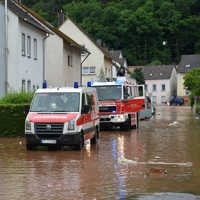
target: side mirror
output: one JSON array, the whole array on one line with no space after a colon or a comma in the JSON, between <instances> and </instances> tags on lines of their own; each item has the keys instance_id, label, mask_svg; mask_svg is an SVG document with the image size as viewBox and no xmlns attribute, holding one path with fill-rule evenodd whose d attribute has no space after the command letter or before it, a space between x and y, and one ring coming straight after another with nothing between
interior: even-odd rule
<instances>
[{"instance_id":1,"label":"side mirror","mask_svg":"<svg viewBox=\"0 0 200 200\"><path fill-rule=\"evenodd\" d=\"M89 112L90 106L88 105L83 105L81 113L83 114L87 114Z\"/></svg>"},{"instance_id":2,"label":"side mirror","mask_svg":"<svg viewBox=\"0 0 200 200\"><path fill-rule=\"evenodd\" d=\"M30 105L24 105L24 114L27 115L28 114L30 109Z\"/></svg>"}]
</instances>

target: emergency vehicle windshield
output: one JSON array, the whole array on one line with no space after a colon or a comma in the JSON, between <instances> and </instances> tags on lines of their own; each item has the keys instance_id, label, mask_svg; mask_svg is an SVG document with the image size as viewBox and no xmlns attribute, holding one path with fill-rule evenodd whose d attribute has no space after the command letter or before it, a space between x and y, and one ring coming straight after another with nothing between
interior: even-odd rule
<instances>
[{"instance_id":1,"label":"emergency vehicle windshield","mask_svg":"<svg viewBox=\"0 0 200 200\"><path fill-rule=\"evenodd\" d=\"M79 112L80 96L80 94L76 92L67 92L63 93L36 93L33 99L33 101L31 107L31 112Z\"/></svg>"},{"instance_id":2,"label":"emergency vehicle windshield","mask_svg":"<svg viewBox=\"0 0 200 200\"><path fill-rule=\"evenodd\" d=\"M122 97L122 86L120 85L113 85L111 86L95 86L97 93L99 102L100 101L113 100L113 101L120 100Z\"/></svg>"}]
</instances>

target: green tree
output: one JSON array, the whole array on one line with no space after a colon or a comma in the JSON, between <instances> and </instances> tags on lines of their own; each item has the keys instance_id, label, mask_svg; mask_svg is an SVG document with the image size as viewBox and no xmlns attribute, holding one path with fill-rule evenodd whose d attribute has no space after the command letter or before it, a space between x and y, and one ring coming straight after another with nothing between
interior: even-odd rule
<instances>
[{"instance_id":1,"label":"green tree","mask_svg":"<svg viewBox=\"0 0 200 200\"><path fill-rule=\"evenodd\" d=\"M184 87L191 92L192 96L198 96L200 99L200 68L195 68L197 69L194 69L187 73L184 77Z\"/></svg>"},{"instance_id":2,"label":"green tree","mask_svg":"<svg viewBox=\"0 0 200 200\"><path fill-rule=\"evenodd\" d=\"M141 85L139 84L145 84L144 76L143 71L143 69L142 68L136 68L131 75L132 78L136 79L137 84Z\"/></svg>"}]
</instances>

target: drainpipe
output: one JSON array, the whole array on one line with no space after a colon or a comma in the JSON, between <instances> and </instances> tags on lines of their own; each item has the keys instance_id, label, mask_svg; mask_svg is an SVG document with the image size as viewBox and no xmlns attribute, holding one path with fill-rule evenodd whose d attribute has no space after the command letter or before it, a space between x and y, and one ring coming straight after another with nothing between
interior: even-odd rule
<instances>
[{"instance_id":1,"label":"drainpipe","mask_svg":"<svg viewBox=\"0 0 200 200\"><path fill-rule=\"evenodd\" d=\"M43 39L43 83L46 79L45 78L45 67L46 63L45 62L46 56L45 52L46 54L45 41L49 36L48 32L45 37Z\"/></svg>"},{"instance_id":2,"label":"drainpipe","mask_svg":"<svg viewBox=\"0 0 200 200\"><path fill-rule=\"evenodd\" d=\"M80 86L82 86L82 65L87 58L88 58L91 53L88 51L87 50L87 55L83 60L81 63L80 76Z\"/></svg>"},{"instance_id":3,"label":"drainpipe","mask_svg":"<svg viewBox=\"0 0 200 200\"><path fill-rule=\"evenodd\" d=\"M5 94L7 94L8 90L8 7L7 0L5 0Z\"/></svg>"}]
</instances>

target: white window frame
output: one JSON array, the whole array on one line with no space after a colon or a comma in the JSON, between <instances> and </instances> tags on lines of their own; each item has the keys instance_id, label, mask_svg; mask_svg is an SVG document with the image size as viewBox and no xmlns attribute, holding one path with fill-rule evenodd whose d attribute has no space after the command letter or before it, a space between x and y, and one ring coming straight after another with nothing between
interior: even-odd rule
<instances>
[{"instance_id":1,"label":"white window frame","mask_svg":"<svg viewBox=\"0 0 200 200\"><path fill-rule=\"evenodd\" d=\"M83 67L82 74L89 74L89 67Z\"/></svg>"},{"instance_id":2,"label":"white window frame","mask_svg":"<svg viewBox=\"0 0 200 200\"><path fill-rule=\"evenodd\" d=\"M31 36L28 35L27 38L27 57L30 58L31 58Z\"/></svg>"},{"instance_id":3,"label":"white window frame","mask_svg":"<svg viewBox=\"0 0 200 200\"><path fill-rule=\"evenodd\" d=\"M95 66L91 66L89 69L89 73L92 74L96 74L96 67Z\"/></svg>"},{"instance_id":4,"label":"white window frame","mask_svg":"<svg viewBox=\"0 0 200 200\"><path fill-rule=\"evenodd\" d=\"M152 90L153 92L157 91L157 87L156 84L153 84L152 86ZM155 89L154 87L155 85Z\"/></svg>"},{"instance_id":5,"label":"white window frame","mask_svg":"<svg viewBox=\"0 0 200 200\"><path fill-rule=\"evenodd\" d=\"M22 39L21 43L22 47L21 45L22 56L25 56L26 54L26 37L25 33L22 33L21 36L21 41Z\"/></svg>"},{"instance_id":6,"label":"white window frame","mask_svg":"<svg viewBox=\"0 0 200 200\"><path fill-rule=\"evenodd\" d=\"M26 90L26 82L24 78L22 81L22 92L25 92Z\"/></svg>"},{"instance_id":7,"label":"white window frame","mask_svg":"<svg viewBox=\"0 0 200 200\"><path fill-rule=\"evenodd\" d=\"M167 100L166 96L161 96L161 104L166 104Z\"/></svg>"},{"instance_id":8,"label":"white window frame","mask_svg":"<svg viewBox=\"0 0 200 200\"><path fill-rule=\"evenodd\" d=\"M82 72L83 75L91 75L89 74L93 75L91 74L96 74L96 67L94 66L89 67L91 66L84 66Z\"/></svg>"},{"instance_id":9,"label":"white window frame","mask_svg":"<svg viewBox=\"0 0 200 200\"><path fill-rule=\"evenodd\" d=\"M152 96L152 102L153 104L157 104L157 96Z\"/></svg>"},{"instance_id":10,"label":"white window frame","mask_svg":"<svg viewBox=\"0 0 200 200\"><path fill-rule=\"evenodd\" d=\"M161 86L161 91L166 91L166 86L167 85L163 84ZM163 88L164 85L164 90Z\"/></svg>"},{"instance_id":11,"label":"white window frame","mask_svg":"<svg viewBox=\"0 0 200 200\"><path fill-rule=\"evenodd\" d=\"M68 66L71 67L72 67L72 55L68 55Z\"/></svg>"},{"instance_id":12,"label":"white window frame","mask_svg":"<svg viewBox=\"0 0 200 200\"><path fill-rule=\"evenodd\" d=\"M31 92L31 80L28 80L27 83L27 92Z\"/></svg>"},{"instance_id":13,"label":"white window frame","mask_svg":"<svg viewBox=\"0 0 200 200\"><path fill-rule=\"evenodd\" d=\"M37 39L35 37L33 41L34 45L33 44L34 47L34 60L37 60Z\"/></svg>"}]
</instances>

